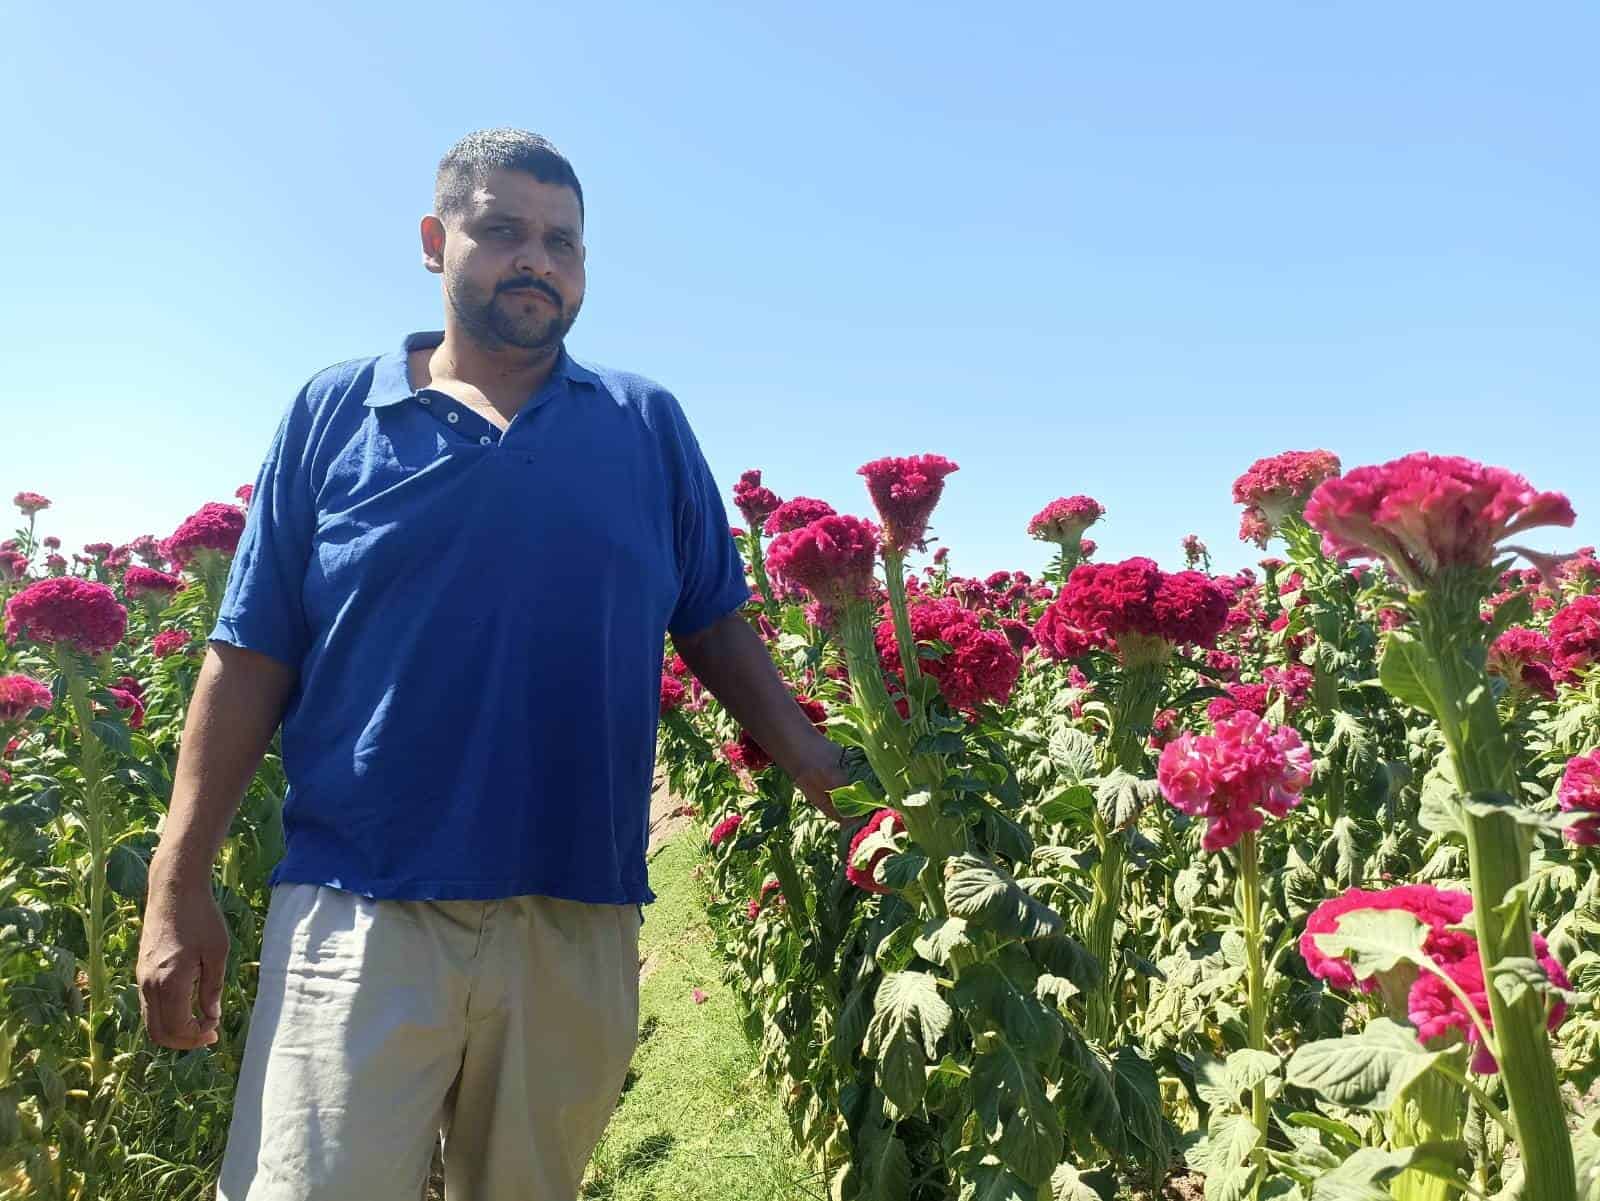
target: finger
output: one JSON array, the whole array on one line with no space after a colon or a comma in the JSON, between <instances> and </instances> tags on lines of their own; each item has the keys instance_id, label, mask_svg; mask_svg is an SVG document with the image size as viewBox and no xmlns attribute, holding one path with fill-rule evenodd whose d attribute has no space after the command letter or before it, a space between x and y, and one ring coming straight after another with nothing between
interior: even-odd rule
<instances>
[{"instance_id":1,"label":"finger","mask_svg":"<svg viewBox=\"0 0 1600 1201\"><path fill-rule=\"evenodd\" d=\"M213 1031L220 1022L221 998L225 976L226 950L219 954L214 953L204 956L201 963L200 986L200 1006L203 1026Z\"/></svg>"},{"instance_id":2,"label":"finger","mask_svg":"<svg viewBox=\"0 0 1600 1201\"><path fill-rule=\"evenodd\" d=\"M140 982L139 992L141 1008L147 1030L152 1041L159 1045L165 1045L165 1032L161 1017L158 996L153 982L148 979Z\"/></svg>"},{"instance_id":3,"label":"finger","mask_svg":"<svg viewBox=\"0 0 1600 1201\"><path fill-rule=\"evenodd\" d=\"M191 963L179 967L157 984L162 1024L167 1037L164 1045L177 1049L192 1049L202 1044L205 1035L194 1018L193 999L198 972L196 966Z\"/></svg>"}]
</instances>

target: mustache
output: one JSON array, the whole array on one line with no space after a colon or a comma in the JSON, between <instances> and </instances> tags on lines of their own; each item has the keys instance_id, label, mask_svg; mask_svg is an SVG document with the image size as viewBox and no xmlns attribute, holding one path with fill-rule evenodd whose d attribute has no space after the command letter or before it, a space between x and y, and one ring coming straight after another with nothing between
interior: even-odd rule
<instances>
[{"instance_id":1,"label":"mustache","mask_svg":"<svg viewBox=\"0 0 1600 1201\"><path fill-rule=\"evenodd\" d=\"M559 309L563 307L562 299L551 287L541 281L520 281L499 286L496 290L496 294L526 291L536 291L551 301L553 305Z\"/></svg>"}]
</instances>

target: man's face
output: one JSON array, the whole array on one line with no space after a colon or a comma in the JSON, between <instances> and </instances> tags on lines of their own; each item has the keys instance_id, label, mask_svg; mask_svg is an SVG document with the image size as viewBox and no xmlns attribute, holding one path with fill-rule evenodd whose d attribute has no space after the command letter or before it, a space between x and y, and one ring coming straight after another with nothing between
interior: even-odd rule
<instances>
[{"instance_id":1,"label":"man's face","mask_svg":"<svg viewBox=\"0 0 1600 1201\"><path fill-rule=\"evenodd\" d=\"M464 210L449 215L436 233L437 248L429 243L429 223L423 225L427 265L442 272L446 299L466 334L486 349L554 350L560 344L581 310L586 280L581 215L576 194L568 186L544 183L521 171L499 170L488 175L473 191Z\"/></svg>"}]
</instances>

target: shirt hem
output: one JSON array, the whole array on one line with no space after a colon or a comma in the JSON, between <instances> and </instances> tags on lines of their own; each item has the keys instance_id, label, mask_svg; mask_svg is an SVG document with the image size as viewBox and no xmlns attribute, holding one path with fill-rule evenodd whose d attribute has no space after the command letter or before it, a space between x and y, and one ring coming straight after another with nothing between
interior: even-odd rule
<instances>
[{"instance_id":1,"label":"shirt hem","mask_svg":"<svg viewBox=\"0 0 1600 1201\"><path fill-rule=\"evenodd\" d=\"M637 905L653 903L657 897L647 885L641 890L626 889L621 892L585 890L528 880L436 879L362 880L308 870L272 874L271 883L300 883L315 884L382 900L500 900L518 896L534 895L588 904Z\"/></svg>"}]
</instances>

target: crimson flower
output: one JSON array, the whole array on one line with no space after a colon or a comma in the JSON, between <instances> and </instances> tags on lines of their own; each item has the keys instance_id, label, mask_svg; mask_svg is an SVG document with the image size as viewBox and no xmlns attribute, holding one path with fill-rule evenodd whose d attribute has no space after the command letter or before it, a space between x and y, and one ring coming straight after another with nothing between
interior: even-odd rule
<instances>
[{"instance_id":1,"label":"crimson flower","mask_svg":"<svg viewBox=\"0 0 1600 1201\"><path fill-rule=\"evenodd\" d=\"M891 835L905 828L903 815L894 809L878 809L868 821L853 837L846 859L846 877L852 884L868 892L885 895L892 890L877 881L877 868L892 853L889 846L878 847L862 862L858 862L858 851L864 842L879 832L882 827L889 826L885 833Z\"/></svg>"},{"instance_id":2,"label":"crimson flower","mask_svg":"<svg viewBox=\"0 0 1600 1201\"><path fill-rule=\"evenodd\" d=\"M169 629L156 634L151 640L151 648L156 658L164 658L183 651L193 636L185 629Z\"/></svg>"},{"instance_id":3,"label":"crimson flower","mask_svg":"<svg viewBox=\"0 0 1600 1201\"><path fill-rule=\"evenodd\" d=\"M1474 935L1464 930L1450 929L1431 933L1424 947L1431 958L1471 1002L1478 1021L1446 981L1431 973L1420 975L1411 988L1408 999L1408 1017L1417 1030L1418 1040L1425 1045L1457 1033L1475 1050L1471 1068L1481 1074L1492 1074L1499 1068L1490 1050L1482 1044L1478 1023L1492 1029L1492 1021L1479 945ZM1560 989L1570 988L1570 981L1560 964L1554 959L1542 934L1533 934L1534 956L1551 984ZM1566 1013L1565 1003L1558 1000L1552 1007L1547 1022L1551 1030L1558 1028Z\"/></svg>"},{"instance_id":4,"label":"crimson flower","mask_svg":"<svg viewBox=\"0 0 1600 1201\"><path fill-rule=\"evenodd\" d=\"M1552 617L1549 632L1549 639L1555 665L1566 679L1572 680L1583 670L1600 660L1600 595L1589 594L1576 597Z\"/></svg>"},{"instance_id":5,"label":"crimson flower","mask_svg":"<svg viewBox=\"0 0 1600 1201\"><path fill-rule=\"evenodd\" d=\"M946 644L950 649L936 658L920 660L921 669L935 681L944 700L953 709L970 713L986 702L1003 704L1008 700L1019 675L1021 662L1004 630L985 629L980 616L951 597L921 599L908 609L912 636L917 643L937 642ZM900 663L893 619L882 620L876 630L876 645L886 674L898 679Z\"/></svg>"},{"instance_id":6,"label":"crimson flower","mask_svg":"<svg viewBox=\"0 0 1600 1201\"><path fill-rule=\"evenodd\" d=\"M50 507L51 501L39 493L28 491L19 491L13 499L14 505L21 511L23 515L31 518L40 511Z\"/></svg>"},{"instance_id":7,"label":"crimson flower","mask_svg":"<svg viewBox=\"0 0 1600 1201\"><path fill-rule=\"evenodd\" d=\"M880 458L858 468L858 474L866 478L869 493L883 523L885 545L898 552L926 548L926 528L932 512L941 496L945 478L959 469L955 463L940 455L926 454L917 456Z\"/></svg>"},{"instance_id":8,"label":"crimson flower","mask_svg":"<svg viewBox=\"0 0 1600 1201\"><path fill-rule=\"evenodd\" d=\"M734 813L726 817L716 825L710 833L708 841L711 847L718 846L735 833L742 823L743 819L741 814Z\"/></svg>"},{"instance_id":9,"label":"crimson flower","mask_svg":"<svg viewBox=\"0 0 1600 1201\"><path fill-rule=\"evenodd\" d=\"M24 718L36 708L49 709L53 703L53 695L49 687L34 678L20 674L0 676L0 722L14 722Z\"/></svg>"},{"instance_id":10,"label":"crimson flower","mask_svg":"<svg viewBox=\"0 0 1600 1201\"><path fill-rule=\"evenodd\" d=\"M1257 460L1233 482L1232 496L1235 502L1246 506L1241 520L1240 539L1264 547L1286 517L1299 514L1315 488L1325 480L1338 476L1341 464L1337 456L1326 450L1289 451Z\"/></svg>"},{"instance_id":11,"label":"crimson flower","mask_svg":"<svg viewBox=\"0 0 1600 1201\"><path fill-rule=\"evenodd\" d=\"M1226 695L1212 699L1207 706L1207 718L1215 724L1242 712L1254 714L1259 717L1264 716L1269 703L1270 687L1265 684L1240 684L1231 684L1224 690Z\"/></svg>"},{"instance_id":12,"label":"crimson flower","mask_svg":"<svg viewBox=\"0 0 1600 1201\"><path fill-rule=\"evenodd\" d=\"M1059 544L1063 549L1080 544L1083 533L1104 515L1105 510L1098 502L1088 496L1078 495L1052 501L1030 519L1027 532L1032 539Z\"/></svg>"},{"instance_id":13,"label":"crimson flower","mask_svg":"<svg viewBox=\"0 0 1600 1201\"><path fill-rule=\"evenodd\" d=\"M67 643L90 655L102 653L120 642L127 628L127 613L108 586L95 582L67 577L39 580L12 596L6 606L6 637L9 642L23 636L42 644Z\"/></svg>"},{"instance_id":14,"label":"crimson flower","mask_svg":"<svg viewBox=\"0 0 1600 1201\"><path fill-rule=\"evenodd\" d=\"M779 507L780 502L776 494L761 484L762 474L759 469L751 469L743 472L733 491L734 502L751 529L759 529L767 517Z\"/></svg>"},{"instance_id":15,"label":"crimson flower","mask_svg":"<svg viewBox=\"0 0 1600 1201\"><path fill-rule=\"evenodd\" d=\"M1211 852L1234 845L1244 833L1261 829L1264 811L1280 819L1301 802L1301 792L1311 779L1312 760L1298 733L1290 727L1276 727L1249 713L1238 713L1217 723L1213 735L1181 734L1163 749L1158 764L1157 780L1164 796L1175 807L1192 816L1209 819L1201 846Z\"/></svg>"},{"instance_id":16,"label":"crimson flower","mask_svg":"<svg viewBox=\"0 0 1600 1201\"><path fill-rule=\"evenodd\" d=\"M19 581L24 578L29 566L29 560L22 552L13 550L0 550L0 583L6 583Z\"/></svg>"},{"instance_id":17,"label":"crimson flower","mask_svg":"<svg viewBox=\"0 0 1600 1201\"><path fill-rule=\"evenodd\" d=\"M236 491L235 496L247 507L251 501L253 495L254 485L250 483L242 484Z\"/></svg>"},{"instance_id":18,"label":"crimson flower","mask_svg":"<svg viewBox=\"0 0 1600 1201\"><path fill-rule=\"evenodd\" d=\"M1224 592L1206 576L1198 572L1164 573L1148 558L1133 558L1112 564L1083 564L1074 569L1062 590L1035 626L1034 634L1042 651L1051 658L1075 658L1092 649L1116 649L1126 662L1160 661L1179 645L1211 646L1227 621L1229 605Z\"/></svg>"},{"instance_id":19,"label":"crimson flower","mask_svg":"<svg viewBox=\"0 0 1600 1201\"><path fill-rule=\"evenodd\" d=\"M202 551L215 551L224 555L232 555L245 528L246 516L240 508L216 502L208 502L182 522L177 529L162 545L162 551L180 567L188 567Z\"/></svg>"},{"instance_id":20,"label":"crimson flower","mask_svg":"<svg viewBox=\"0 0 1600 1201\"><path fill-rule=\"evenodd\" d=\"M1524 478L1509 471L1458 457L1417 452L1380 465L1361 467L1319 485L1306 504L1305 519L1323 535L1324 551L1341 558L1381 557L1412 587L1421 589L1448 567L1490 568L1500 543L1510 535L1541 526L1571 526L1576 519L1569 500L1559 493L1535 491Z\"/></svg>"},{"instance_id":21,"label":"crimson flower","mask_svg":"<svg viewBox=\"0 0 1600 1201\"><path fill-rule=\"evenodd\" d=\"M821 616L871 595L880 532L872 523L852 516L836 515L819 518L805 526L777 536L768 548L767 563L770 572L782 581L805 588L824 607Z\"/></svg>"},{"instance_id":22,"label":"crimson flower","mask_svg":"<svg viewBox=\"0 0 1600 1201\"><path fill-rule=\"evenodd\" d=\"M1555 698L1555 683L1552 675L1553 653L1549 638L1539 631L1524 627L1512 627L1501 634L1488 649L1487 673L1502 677L1514 695L1538 695L1548 699Z\"/></svg>"},{"instance_id":23,"label":"crimson flower","mask_svg":"<svg viewBox=\"0 0 1600 1201\"><path fill-rule=\"evenodd\" d=\"M1600 845L1600 747L1568 760L1557 793L1561 811L1591 813L1594 817L1584 819L1566 828L1565 835L1568 840L1581 845Z\"/></svg>"},{"instance_id":24,"label":"crimson flower","mask_svg":"<svg viewBox=\"0 0 1600 1201\"><path fill-rule=\"evenodd\" d=\"M770 766L773 762L770 756L748 732L742 730L737 740L724 743L722 749L724 756L733 767L755 774Z\"/></svg>"},{"instance_id":25,"label":"crimson flower","mask_svg":"<svg viewBox=\"0 0 1600 1201\"><path fill-rule=\"evenodd\" d=\"M835 509L824 501L802 496L792 498L778 506L766 519L764 532L770 537L797 529L823 517L835 515Z\"/></svg>"},{"instance_id":26,"label":"crimson flower","mask_svg":"<svg viewBox=\"0 0 1600 1201\"><path fill-rule=\"evenodd\" d=\"M107 689L118 708L129 711L129 728L133 730L141 729L144 723L145 708L141 698L131 691L116 686Z\"/></svg>"},{"instance_id":27,"label":"crimson flower","mask_svg":"<svg viewBox=\"0 0 1600 1201\"><path fill-rule=\"evenodd\" d=\"M167 601L186 586L184 581L178 576L135 565L129 567L123 577L124 591L129 600L134 600L146 596L157 601Z\"/></svg>"}]
</instances>

